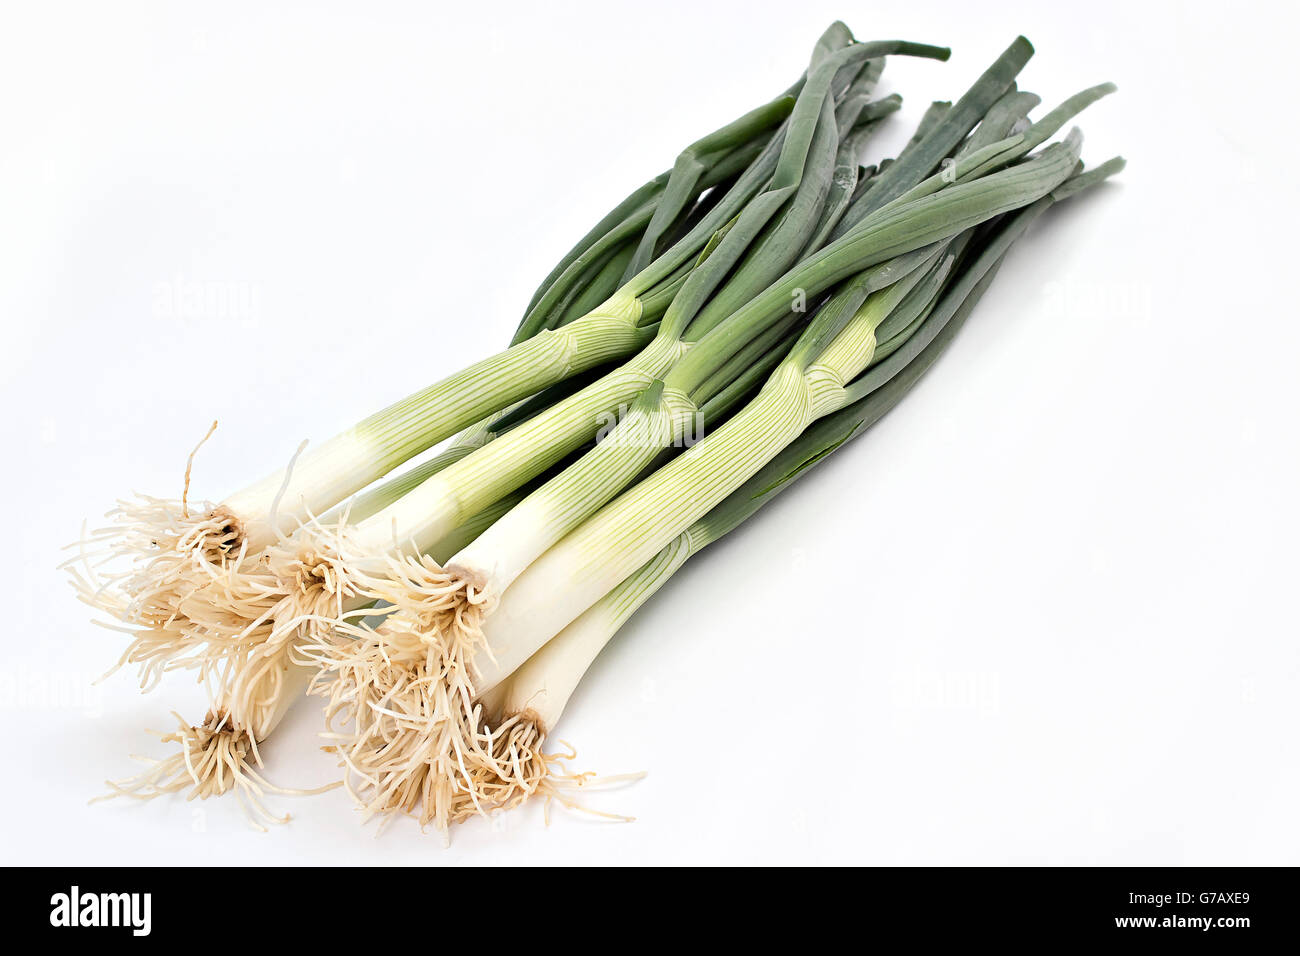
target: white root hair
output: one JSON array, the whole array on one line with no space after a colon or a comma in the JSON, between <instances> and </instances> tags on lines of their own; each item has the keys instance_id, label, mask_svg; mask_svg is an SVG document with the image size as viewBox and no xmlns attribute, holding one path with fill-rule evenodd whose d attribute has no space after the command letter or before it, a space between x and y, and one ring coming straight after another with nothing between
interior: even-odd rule
<instances>
[{"instance_id":1,"label":"white root hair","mask_svg":"<svg viewBox=\"0 0 1300 956\"><path fill-rule=\"evenodd\" d=\"M642 778L644 773L603 776L590 772L573 772L568 764L578 756L571 744L560 740L563 751L547 752L544 747L548 733L540 717L528 710L505 717L494 729L482 731L491 757L474 765L473 791L496 810L505 811L516 808L537 797L544 798L547 824L552 804L558 803L567 809L618 822L632 822L635 817L595 810L576 799L575 791L632 782Z\"/></svg>"},{"instance_id":2,"label":"white root hair","mask_svg":"<svg viewBox=\"0 0 1300 956\"><path fill-rule=\"evenodd\" d=\"M267 781L261 774L262 763L254 735L234 723L226 711L210 711L200 725L189 725L174 711L178 726L172 733L160 735L162 742L179 744L180 751L162 759L133 755L151 766L141 774L119 781L106 781L111 792L95 798L92 802L123 796L146 801L166 794L189 790L186 800L207 799L233 791L246 817L254 827L264 832L267 824L285 824L291 815L275 816L263 802L267 792L282 795L310 795L337 788L338 782L307 790L281 788Z\"/></svg>"},{"instance_id":3,"label":"white root hair","mask_svg":"<svg viewBox=\"0 0 1300 956\"><path fill-rule=\"evenodd\" d=\"M109 527L84 534L73 546L77 553L63 564L80 599L110 619L96 622L128 635L129 643L112 671L129 664L139 667L141 689L151 690L168 670L197 669L199 681L225 680L242 659L255 654L273 633L276 616L284 611L284 595L276 569L269 565L261 544L250 546L252 535L244 520L227 506L208 503L191 507L189 489L194 457L215 428L215 422L187 459L182 497L178 500L139 495L120 502L108 515ZM292 473L296 452L285 473L281 495Z\"/></svg>"},{"instance_id":4,"label":"white root hair","mask_svg":"<svg viewBox=\"0 0 1300 956\"><path fill-rule=\"evenodd\" d=\"M223 590L211 586L247 573L251 564L238 518L220 506L206 506L202 513L186 515L180 502L142 496L123 502L110 514L111 527L87 533L74 546L78 553L63 565L80 600L117 623L100 622L131 637L114 670L129 663L140 667L141 687L150 690L167 669L201 666L203 642L221 637L238 620L241 609L222 600ZM190 616L198 609L204 609L198 621Z\"/></svg>"},{"instance_id":5,"label":"white root hair","mask_svg":"<svg viewBox=\"0 0 1300 956\"><path fill-rule=\"evenodd\" d=\"M326 699L327 736L344 769L345 786L368 818L403 811L445 832L450 824L487 809L469 784L474 780L470 767L487 756L478 729L481 718L465 658L434 639L413 618L395 612L376 627L346 624L321 634L304 655L322 668L313 680L312 692Z\"/></svg>"},{"instance_id":6,"label":"white root hair","mask_svg":"<svg viewBox=\"0 0 1300 956\"><path fill-rule=\"evenodd\" d=\"M540 719L530 711L494 721L477 698L465 659L436 639L408 613L397 612L373 628L347 624L327 634L312 647L309 655L320 667L310 691L326 698L327 738L343 769L345 787L367 819L409 814L423 826L432 825L446 836L452 824L514 808L539 795L545 800L548 819L552 802L606 819L629 821L631 817L592 810L575 799L575 790L639 779L641 774L605 778L568 770L568 762L577 755L571 750L550 754L543 749L546 733Z\"/></svg>"}]
</instances>

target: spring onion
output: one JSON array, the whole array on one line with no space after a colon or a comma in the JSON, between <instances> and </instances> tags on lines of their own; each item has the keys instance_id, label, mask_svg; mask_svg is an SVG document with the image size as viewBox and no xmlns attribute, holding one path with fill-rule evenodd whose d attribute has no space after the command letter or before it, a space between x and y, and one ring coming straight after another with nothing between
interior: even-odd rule
<instances>
[{"instance_id":1,"label":"spring onion","mask_svg":"<svg viewBox=\"0 0 1300 956\"><path fill-rule=\"evenodd\" d=\"M1081 133L1069 121L1115 87L1094 85L1034 121L1039 98L1017 85L1034 48L1018 36L958 99L933 103L898 156L866 162L875 132L901 101L874 93L889 55L946 60L948 49L905 41L860 42L839 22L819 37L800 80L780 95L685 148L670 169L633 191L567 252L533 293L507 349L398 402L218 504L189 505L189 473L179 501L145 498L122 502L109 529L86 535L69 567L80 596L129 635L121 664L138 665L145 689L179 668L207 683L212 707L203 721L164 738L179 750L112 792L144 799L182 790L200 798L234 791L256 823L282 822L263 803L277 789L264 777L260 748L305 690L325 699L326 738L342 764L341 783L369 816L404 812L440 827L543 795L572 804L568 789L584 783L545 743L595 657L632 614L691 559L890 410L943 353L997 273L1009 249L1049 207L1118 171L1120 160L1083 172Z\"/></svg>"}]
</instances>

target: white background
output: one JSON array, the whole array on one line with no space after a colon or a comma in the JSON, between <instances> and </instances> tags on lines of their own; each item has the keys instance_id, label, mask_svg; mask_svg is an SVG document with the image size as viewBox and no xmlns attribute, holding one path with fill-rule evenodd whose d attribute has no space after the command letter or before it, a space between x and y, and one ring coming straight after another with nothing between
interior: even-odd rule
<instances>
[{"instance_id":1,"label":"white background","mask_svg":"<svg viewBox=\"0 0 1300 956\"><path fill-rule=\"evenodd\" d=\"M0 562L10 598L0 670L3 862L74 864L268 862L453 864L714 862L1296 864L1300 666L1295 609L1298 465L1295 276L1294 28L1274 4L690 2L652 4L7 4L0 27L0 296L5 516ZM1115 183L1053 211L1021 245L944 361L894 414L674 580L599 659L558 728L588 769L650 772L641 783L593 797L591 805L639 818L616 826L562 812L545 828L539 807L459 828L450 849L405 820L376 837L341 793L272 801L295 819L264 836L248 829L233 801L86 804L105 780L132 771L128 752L165 752L145 730L203 714L201 690L179 679L140 697L127 673L88 685L120 652L119 638L92 625L55 568L64 545L125 491L177 495L186 455L215 417L221 425L196 462L195 491L216 499L284 462L303 437L322 439L369 411L504 345L533 287L577 235L690 141L788 86L836 15L864 38L903 37L953 46L949 64L892 58L881 87L907 100L875 150L894 153L931 98L955 98L1019 31L1039 49L1020 81L1050 104L1103 79L1122 90L1082 116L1089 161L1123 152L1131 165ZM333 761L316 750L317 705L305 703L265 748L273 780L301 787L329 780Z\"/></svg>"}]
</instances>

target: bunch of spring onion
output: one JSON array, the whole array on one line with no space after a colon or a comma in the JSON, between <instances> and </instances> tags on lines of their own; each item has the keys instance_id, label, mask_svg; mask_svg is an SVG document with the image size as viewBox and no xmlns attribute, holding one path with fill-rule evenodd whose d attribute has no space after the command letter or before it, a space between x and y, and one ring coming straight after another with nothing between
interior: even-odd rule
<instances>
[{"instance_id":1,"label":"bunch of spring onion","mask_svg":"<svg viewBox=\"0 0 1300 956\"><path fill-rule=\"evenodd\" d=\"M1031 123L1038 97L1016 90L1015 79L1033 50L1019 37L955 104L934 104L898 158L863 167L863 145L897 98L870 99L888 53L946 59L946 49L905 42L859 43L837 23L820 38L803 77L788 92L688 148L669 171L627 198L566 256L535 294L510 350L401 402L237 496L192 517L185 501L124 503L114 530L91 538L109 552L76 563L82 596L126 625L133 639L122 661L137 663L148 686L167 668L192 668L215 687L213 709L203 727L181 731L182 753L123 786L142 797L192 784L199 796L235 786L256 802L267 784L248 764L315 668L349 791L370 814L404 811L444 828L454 821L557 789L564 776L541 746L586 666L627 616L694 552L738 524L792 477L885 411L937 356L992 278L1008 246L1051 202L1106 176L1114 163L1080 175L1078 131L1049 144L1070 118L1113 87L1095 86ZM434 443L469 425L445 452L356 498L352 495ZM709 435L683 452L702 423Z\"/></svg>"},{"instance_id":2,"label":"bunch of spring onion","mask_svg":"<svg viewBox=\"0 0 1300 956\"><path fill-rule=\"evenodd\" d=\"M781 224L791 205L818 206L829 186L824 174L800 190L802 169L815 145L823 166L836 160L834 189L843 197L857 177L856 149L899 99L869 100L887 53L946 58L947 50L902 42L855 44L844 25L834 24L819 42L813 69L785 93L685 149L670 170L629 195L565 256L534 295L509 349L380 412L222 503L190 508L186 491L178 502L149 498L120 502L111 527L87 536L69 566L82 599L112 617L131 639L118 665L137 664L146 690L172 668L195 669L212 689L213 707L203 723L179 730L184 767L166 760L126 786L145 797L192 781L199 796L238 786L250 794L263 781L239 773L296 696L306 672L291 661L294 639L312 617L337 619L372 602L340 564L330 538L420 488L474 480L463 459L511 461L513 448L536 447L528 462L514 462L495 486L419 537L418 554L452 553L512 505L523 488L591 440L596 407L614 412L690 345L684 334L701 309L727 310L712 294L720 279L751 244L765 246L769 262L747 265L749 279L731 286L733 297L760 287L798 256L809 239L805 218L795 228ZM760 335L706 390L716 414L773 361L768 353L796 324L790 319ZM349 496L468 424L447 452L350 503ZM632 360L592 384L581 381L582 373L632 355ZM566 398L564 385L577 382L584 400Z\"/></svg>"}]
</instances>

